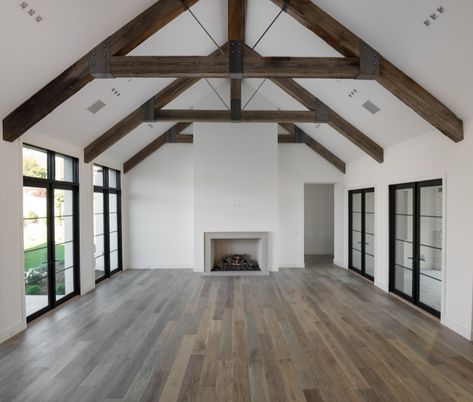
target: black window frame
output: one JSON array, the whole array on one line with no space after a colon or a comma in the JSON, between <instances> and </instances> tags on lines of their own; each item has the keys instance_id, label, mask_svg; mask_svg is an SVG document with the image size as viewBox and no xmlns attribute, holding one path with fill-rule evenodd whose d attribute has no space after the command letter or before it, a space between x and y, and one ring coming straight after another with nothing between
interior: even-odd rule
<instances>
[{"instance_id":1,"label":"black window frame","mask_svg":"<svg viewBox=\"0 0 473 402\"><path fill-rule=\"evenodd\" d=\"M94 283L98 284L106 279L110 278L117 273L123 271L122 233L121 188L121 171L107 167L102 165L94 164L93 166L102 169L102 185L94 185L94 193L101 193L103 200L103 234L97 235L94 232L94 244L95 242L95 237L103 235L104 241L104 275L96 279ZM110 230L110 207L109 200L111 194L117 195L117 238L118 250L110 250L110 236L112 232ZM118 268L111 270L110 253L116 251L117 251L118 257ZM116 175L116 187L109 187L109 175L112 170ZM94 252L94 274L95 272L95 267L96 257ZM94 209L93 213L96 214Z\"/></svg>"},{"instance_id":2,"label":"black window frame","mask_svg":"<svg viewBox=\"0 0 473 402\"><path fill-rule=\"evenodd\" d=\"M443 179L429 180L391 185L389 188L389 291L417 306L438 318L441 318L441 312L426 304L420 301L420 250L421 244L420 240L421 230L421 226L420 222L421 218L420 210L421 198L421 188L428 187L443 186ZM413 262L412 275L412 297L406 294L396 288L395 280L396 254L396 191L402 189L413 189L413 239L412 246L413 254L412 258Z\"/></svg>"},{"instance_id":3,"label":"black window frame","mask_svg":"<svg viewBox=\"0 0 473 402\"><path fill-rule=\"evenodd\" d=\"M375 278L366 272L366 207L366 194L371 193L375 194L375 188L373 187L360 189L352 190L348 191L349 202L349 206L348 210L349 214L349 240L348 245L349 253L349 261L348 265L349 269L358 274L359 274L373 282ZM361 197L361 246L361 250L359 250L361 254L361 270L353 266L353 253L352 255L353 246L353 196L360 193ZM375 233L372 233L373 237L375 237Z\"/></svg>"},{"instance_id":4,"label":"black window frame","mask_svg":"<svg viewBox=\"0 0 473 402\"><path fill-rule=\"evenodd\" d=\"M27 148L46 153L47 157L47 178L42 178L32 177L23 175L23 187L42 188L46 189L47 217L47 239L48 261L48 306L26 317L28 323L68 301L74 297L80 294L80 229L79 224L80 220L79 201L79 162L78 158L36 146L24 143L22 149ZM73 224L74 248L73 252L74 264L73 270L74 282L74 291L59 300L56 300L56 284L55 253L56 249L55 236L54 190L65 190L72 191L73 195ZM60 156L71 159L73 163L73 179L71 182L67 181L60 181L55 179L56 171L55 160L56 156Z\"/></svg>"}]
</instances>

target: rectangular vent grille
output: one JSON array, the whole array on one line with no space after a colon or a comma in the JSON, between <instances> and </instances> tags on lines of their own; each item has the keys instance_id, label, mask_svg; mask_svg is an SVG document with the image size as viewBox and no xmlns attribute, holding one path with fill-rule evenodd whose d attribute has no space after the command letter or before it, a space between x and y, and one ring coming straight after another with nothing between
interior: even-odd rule
<instances>
[{"instance_id":1,"label":"rectangular vent grille","mask_svg":"<svg viewBox=\"0 0 473 402\"><path fill-rule=\"evenodd\" d=\"M363 104L363 107L367 110L372 114L374 115L380 111L380 108L375 105L375 104L370 101L368 101Z\"/></svg>"},{"instance_id":2,"label":"rectangular vent grille","mask_svg":"<svg viewBox=\"0 0 473 402\"><path fill-rule=\"evenodd\" d=\"M98 100L88 108L88 111L92 113L92 114L96 114L98 112L104 107L107 105L101 100Z\"/></svg>"}]
</instances>

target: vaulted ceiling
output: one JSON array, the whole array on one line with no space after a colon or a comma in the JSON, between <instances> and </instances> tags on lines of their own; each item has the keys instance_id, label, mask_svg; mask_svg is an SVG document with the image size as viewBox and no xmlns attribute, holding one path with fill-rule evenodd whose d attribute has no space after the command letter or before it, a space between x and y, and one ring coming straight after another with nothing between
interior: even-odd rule
<instances>
[{"instance_id":1,"label":"vaulted ceiling","mask_svg":"<svg viewBox=\"0 0 473 402\"><path fill-rule=\"evenodd\" d=\"M473 57L471 50L473 4L466 0L448 0L441 3L428 0L390 2L386 0L318 0L313 2L337 19L419 83L463 119L472 115L473 107L471 68ZM75 2L52 0L32 0L24 10L19 1L4 3L0 6L0 49L2 56L0 83L3 95L0 99L0 117L4 117L79 58L154 2L139 0L118 5L112 0ZM169 84L174 79L134 79L94 80L31 129L84 148L136 108ZM380 85L371 81L345 80L296 79L298 83L315 95L376 142L384 147L433 130L432 126ZM215 46L189 12L185 12L132 51L131 55L207 55L215 50ZM336 51L286 13L282 13L255 49L263 56L340 56ZM170 127L173 123L142 124L105 152L108 158L123 162ZM200 0L191 9L220 46L227 41L227 0ZM363 151L328 126L302 122L299 127L347 163L363 155ZM252 47L281 9L270 0L248 0L246 42ZM190 109L214 90L202 79L168 105L164 109ZM305 110L302 106L268 79L259 90L259 95L271 100L275 107L287 110ZM242 103L246 103L263 79L246 79L243 86ZM229 102L229 79L208 79L216 90ZM106 106L94 115L86 109L99 100ZM369 100L381 110L374 115L361 106ZM224 108L216 97L215 108ZM32 8L36 11L32 17L27 12ZM42 18L41 23L34 20L39 14ZM426 19L430 21L429 27L423 23ZM445 8L442 13L436 10L440 7Z\"/></svg>"}]
</instances>

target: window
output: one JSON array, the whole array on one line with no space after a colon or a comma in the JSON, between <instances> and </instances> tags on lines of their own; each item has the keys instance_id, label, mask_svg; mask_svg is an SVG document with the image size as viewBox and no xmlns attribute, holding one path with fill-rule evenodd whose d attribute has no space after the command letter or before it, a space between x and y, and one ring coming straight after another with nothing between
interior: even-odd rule
<instances>
[{"instance_id":1,"label":"window","mask_svg":"<svg viewBox=\"0 0 473 402\"><path fill-rule=\"evenodd\" d=\"M371 280L374 280L374 261L375 225L374 188L369 189L355 190L349 192L349 242L350 246L349 255L349 268L361 274Z\"/></svg>"},{"instance_id":2,"label":"window","mask_svg":"<svg viewBox=\"0 0 473 402\"><path fill-rule=\"evenodd\" d=\"M100 166L94 165L93 170L94 194L94 238L95 276L97 282L109 277L122 269L121 238L121 201L120 178L120 172L112 169Z\"/></svg>"},{"instance_id":3,"label":"window","mask_svg":"<svg viewBox=\"0 0 473 402\"><path fill-rule=\"evenodd\" d=\"M423 182L411 183L391 186L390 191L390 290L435 315L440 317L441 305L442 263L442 250L443 192L441 179Z\"/></svg>"},{"instance_id":4,"label":"window","mask_svg":"<svg viewBox=\"0 0 473 402\"><path fill-rule=\"evenodd\" d=\"M23 200L24 260L26 311L28 320L33 319L79 293L78 218L78 178L77 159L29 146L23 146L23 173L24 177Z\"/></svg>"}]
</instances>

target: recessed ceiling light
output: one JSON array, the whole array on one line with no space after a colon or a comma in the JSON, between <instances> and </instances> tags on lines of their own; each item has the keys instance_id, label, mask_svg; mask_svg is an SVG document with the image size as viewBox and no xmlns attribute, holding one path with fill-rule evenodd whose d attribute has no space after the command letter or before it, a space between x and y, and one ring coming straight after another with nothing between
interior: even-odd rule
<instances>
[{"instance_id":1,"label":"recessed ceiling light","mask_svg":"<svg viewBox=\"0 0 473 402\"><path fill-rule=\"evenodd\" d=\"M39 21L40 23L43 19L44 18L38 15L35 19L35 21L39 23Z\"/></svg>"},{"instance_id":2,"label":"recessed ceiling light","mask_svg":"<svg viewBox=\"0 0 473 402\"><path fill-rule=\"evenodd\" d=\"M22 9L26 9L27 8L29 4L26 2L22 2L21 4L20 2L20 6Z\"/></svg>"}]
</instances>

